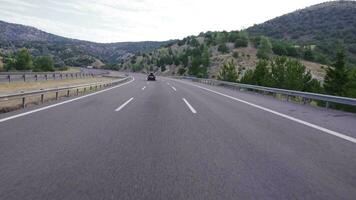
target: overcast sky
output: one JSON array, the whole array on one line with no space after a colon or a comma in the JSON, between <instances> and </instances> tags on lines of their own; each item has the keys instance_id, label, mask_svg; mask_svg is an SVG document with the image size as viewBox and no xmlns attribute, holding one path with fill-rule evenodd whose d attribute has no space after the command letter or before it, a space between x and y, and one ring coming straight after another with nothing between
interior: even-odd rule
<instances>
[{"instance_id":1,"label":"overcast sky","mask_svg":"<svg viewBox=\"0 0 356 200\"><path fill-rule=\"evenodd\" d=\"M206 31L239 30L281 15L315 4L326 1L316 0L0 0L0 20L33 26L44 31L67 37L78 39L100 42L143 41L151 40L160 41L171 39L180 39L189 35L195 35Z\"/></svg>"}]
</instances>

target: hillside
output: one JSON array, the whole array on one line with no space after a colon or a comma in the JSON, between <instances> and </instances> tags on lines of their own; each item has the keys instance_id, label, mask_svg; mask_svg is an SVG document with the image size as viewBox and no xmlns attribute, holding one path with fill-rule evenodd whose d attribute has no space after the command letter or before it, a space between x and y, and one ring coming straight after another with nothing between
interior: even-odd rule
<instances>
[{"instance_id":1,"label":"hillside","mask_svg":"<svg viewBox=\"0 0 356 200\"><path fill-rule=\"evenodd\" d=\"M345 45L348 55L349 66L356 66L356 1L333 1L316 5L287 14L249 28L247 30L252 36L263 35L276 39L282 39L292 41L302 46L309 45L315 47L315 51L325 55L325 58L322 58L317 54L314 59L321 62L329 62L331 57L335 57L335 50L338 42Z\"/></svg>"},{"instance_id":2,"label":"hillside","mask_svg":"<svg viewBox=\"0 0 356 200\"><path fill-rule=\"evenodd\" d=\"M228 60L233 60L241 76L249 69L254 69L258 61L257 54L261 38L266 37L270 40L272 51L271 57L284 56L299 60L312 74L316 79L323 80L325 73L326 66L330 66L335 59L336 52L339 47L344 46L347 54L347 65L350 67L356 67L356 2L352 1L334 1L320 4L293 12L241 31L224 32L212 32L202 33L197 36L191 36L172 44L153 51L147 54L139 54L130 57L117 67L123 70L131 69L135 71L139 70L152 71L161 71L166 74L183 74L214 77L216 76L221 66Z\"/></svg>"},{"instance_id":3,"label":"hillside","mask_svg":"<svg viewBox=\"0 0 356 200\"><path fill-rule=\"evenodd\" d=\"M158 73L169 75L182 74L204 77L209 77L216 78L221 66L228 61L233 61L241 78L247 70L255 68L258 61L257 52L258 52L256 38L250 38L245 31L234 31L232 32L212 32L202 33L198 36L191 36L172 44L162 47L151 52L128 57L125 61L117 67L122 70L145 71L155 71ZM317 79L322 80L325 75L325 65L299 58L291 58L300 60L312 74ZM297 52L303 53L305 50L302 48L291 47ZM271 54L271 58L277 56L277 54Z\"/></svg>"},{"instance_id":4,"label":"hillside","mask_svg":"<svg viewBox=\"0 0 356 200\"><path fill-rule=\"evenodd\" d=\"M150 51L168 42L133 42L111 43L106 44L100 43L96 43L78 40L57 36L37 29L32 27L9 23L0 21L0 53L3 55L9 55L14 52L23 47L28 48L33 56L46 55L53 55L57 66L62 66L66 65L73 66L85 66L96 62L99 60L107 64L110 63L117 63L123 58L133 53Z\"/></svg>"}]
</instances>

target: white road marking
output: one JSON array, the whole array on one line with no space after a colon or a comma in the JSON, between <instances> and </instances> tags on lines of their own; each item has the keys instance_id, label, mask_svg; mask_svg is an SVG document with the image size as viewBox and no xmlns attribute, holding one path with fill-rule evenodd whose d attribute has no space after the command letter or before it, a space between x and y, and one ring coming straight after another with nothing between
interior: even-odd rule
<instances>
[{"instance_id":1,"label":"white road marking","mask_svg":"<svg viewBox=\"0 0 356 200\"><path fill-rule=\"evenodd\" d=\"M183 81L179 81L179 82L196 87L228 98L251 106L279 116L290 120L307 126L321 131L323 132L337 137L348 141L354 143L356 143L356 138L351 137L346 135L320 126L304 121L293 117L264 107L245 101L219 92L213 90L197 85L189 83Z\"/></svg>"},{"instance_id":2,"label":"white road marking","mask_svg":"<svg viewBox=\"0 0 356 200\"><path fill-rule=\"evenodd\" d=\"M124 108L125 106L131 102L134 98L133 97L128 100L123 104L115 110L117 112Z\"/></svg>"},{"instance_id":3,"label":"white road marking","mask_svg":"<svg viewBox=\"0 0 356 200\"><path fill-rule=\"evenodd\" d=\"M172 86L171 88L175 91L177 91L177 89L176 88Z\"/></svg>"},{"instance_id":4,"label":"white road marking","mask_svg":"<svg viewBox=\"0 0 356 200\"><path fill-rule=\"evenodd\" d=\"M197 112L185 98L182 99L191 111L192 113L196 114Z\"/></svg>"},{"instance_id":5,"label":"white road marking","mask_svg":"<svg viewBox=\"0 0 356 200\"><path fill-rule=\"evenodd\" d=\"M52 108L58 106L72 102L85 98L91 96L108 91L125 85L130 83L134 81L135 80L134 77L132 77L133 79L130 81L113 87L96 92L86 95L72 99L55 104L47 106L37 109L26 112L8 117L1 119L0 118L0 123L3 122L20 117L28 115L34 113Z\"/></svg>"},{"instance_id":6,"label":"white road marking","mask_svg":"<svg viewBox=\"0 0 356 200\"><path fill-rule=\"evenodd\" d=\"M145 86L141 89L144 90L145 90L146 86Z\"/></svg>"}]
</instances>

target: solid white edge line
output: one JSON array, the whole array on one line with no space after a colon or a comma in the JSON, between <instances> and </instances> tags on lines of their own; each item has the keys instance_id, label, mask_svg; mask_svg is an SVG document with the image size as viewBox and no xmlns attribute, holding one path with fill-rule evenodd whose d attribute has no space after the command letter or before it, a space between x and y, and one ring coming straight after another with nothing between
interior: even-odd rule
<instances>
[{"instance_id":1,"label":"solid white edge line","mask_svg":"<svg viewBox=\"0 0 356 200\"><path fill-rule=\"evenodd\" d=\"M0 123L3 122L20 117L35 113L41 111L45 110L58 106L72 102L85 98L91 96L98 94L114 89L128 84L134 81L135 80L133 76L131 81L106 89L96 92L86 95L82 96L72 99L58 103L51 105L47 106L37 109L22 113L8 117L1 119L0 118Z\"/></svg>"},{"instance_id":2,"label":"solid white edge line","mask_svg":"<svg viewBox=\"0 0 356 200\"><path fill-rule=\"evenodd\" d=\"M146 86L145 86L141 89L144 90L145 90Z\"/></svg>"},{"instance_id":3,"label":"solid white edge line","mask_svg":"<svg viewBox=\"0 0 356 200\"><path fill-rule=\"evenodd\" d=\"M182 99L191 111L192 113L196 114L197 112L185 98L182 98Z\"/></svg>"},{"instance_id":4,"label":"solid white edge line","mask_svg":"<svg viewBox=\"0 0 356 200\"><path fill-rule=\"evenodd\" d=\"M171 88L175 91L177 91L177 89L176 88L172 86Z\"/></svg>"},{"instance_id":5,"label":"solid white edge line","mask_svg":"<svg viewBox=\"0 0 356 200\"><path fill-rule=\"evenodd\" d=\"M128 100L123 104L115 110L117 112L124 108L125 106L131 102L134 98L133 97Z\"/></svg>"},{"instance_id":6,"label":"solid white edge line","mask_svg":"<svg viewBox=\"0 0 356 200\"><path fill-rule=\"evenodd\" d=\"M179 81L179 82L193 86L214 93L240 102L251 106L265 111L279 116L290 120L307 126L321 131L326 133L337 137L348 141L354 143L356 143L356 138L351 137L346 135L320 126L307 122L279 112L260 106L231 96L212 90L201 86L189 83L187 83L183 81Z\"/></svg>"}]
</instances>

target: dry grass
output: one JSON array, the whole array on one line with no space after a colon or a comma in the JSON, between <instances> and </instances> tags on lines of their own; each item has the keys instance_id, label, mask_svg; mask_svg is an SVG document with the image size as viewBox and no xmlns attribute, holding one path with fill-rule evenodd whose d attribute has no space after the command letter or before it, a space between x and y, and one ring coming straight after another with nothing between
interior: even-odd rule
<instances>
[{"instance_id":1,"label":"dry grass","mask_svg":"<svg viewBox=\"0 0 356 200\"><path fill-rule=\"evenodd\" d=\"M0 94L14 93L15 92L28 91L42 89L61 87L69 86L74 85L85 84L97 82L104 82L114 80L110 78L106 78L102 77L103 78L92 78L74 79L54 80L43 81L31 82L22 82L4 83L0 83Z\"/></svg>"},{"instance_id":2,"label":"dry grass","mask_svg":"<svg viewBox=\"0 0 356 200\"><path fill-rule=\"evenodd\" d=\"M77 73L81 72L80 68L78 67L69 67L68 70L64 71L66 73Z\"/></svg>"},{"instance_id":3,"label":"dry grass","mask_svg":"<svg viewBox=\"0 0 356 200\"><path fill-rule=\"evenodd\" d=\"M27 87L25 83L19 84L0 84L0 88L9 90L14 91L13 89L24 88L31 90L36 89L43 88L45 85L48 89L48 86L57 86L76 85L89 83L100 82L105 83L110 82L114 79L108 78L89 78L87 79L75 79L71 80L53 81L49 81L37 82L37 84L32 83L30 84L34 84ZM17 98L1 101L0 102L0 113L7 112L18 109L22 108L22 98ZM26 106L36 105L41 104L41 94L39 94L34 96L26 97L26 103L25 101ZM95 90L94 86L91 91L89 86L88 88L74 89L69 90L69 96L75 96L94 91ZM50 93L45 93L43 100L44 102L48 102L56 100L56 92L52 92ZM67 89L66 91L62 91L58 93L58 99L68 96Z\"/></svg>"}]
</instances>

